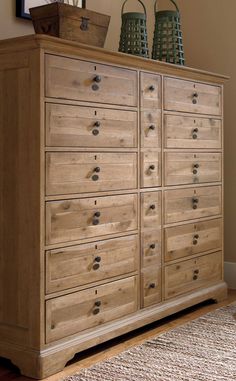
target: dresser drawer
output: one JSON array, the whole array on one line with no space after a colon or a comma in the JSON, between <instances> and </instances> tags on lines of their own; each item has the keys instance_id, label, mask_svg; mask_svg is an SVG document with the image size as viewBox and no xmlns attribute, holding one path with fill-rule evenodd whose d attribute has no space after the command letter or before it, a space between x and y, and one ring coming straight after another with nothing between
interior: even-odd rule
<instances>
[{"instance_id":1,"label":"dresser drawer","mask_svg":"<svg viewBox=\"0 0 236 381\"><path fill-rule=\"evenodd\" d=\"M144 229L157 229L160 227L161 223L161 192L148 192L146 193L142 193L141 196L141 228Z\"/></svg>"},{"instance_id":2,"label":"dresser drawer","mask_svg":"<svg viewBox=\"0 0 236 381\"><path fill-rule=\"evenodd\" d=\"M181 294L189 292L201 287L206 287L212 283L222 280L222 252L216 252L218 253L209 254L202 257L197 258L181 262L177 264L171 265L165 267L165 299L171 298Z\"/></svg>"},{"instance_id":3,"label":"dresser drawer","mask_svg":"<svg viewBox=\"0 0 236 381\"><path fill-rule=\"evenodd\" d=\"M52 55L46 55L46 96L55 98L76 100L130 106L137 106L137 73L136 71L90 62L83 61Z\"/></svg>"},{"instance_id":4,"label":"dresser drawer","mask_svg":"<svg viewBox=\"0 0 236 381\"><path fill-rule=\"evenodd\" d=\"M52 195L93 192L111 190L132 189L137 187L137 153L92 153L84 152L80 153L76 152L54 152L46 154L46 191L47 195Z\"/></svg>"},{"instance_id":5,"label":"dresser drawer","mask_svg":"<svg viewBox=\"0 0 236 381\"><path fill-rule=\"evenodd\" d=\"M141 72L140 77L141 99L141 108L160 109L161 107L161 78L159 75L148 73Z\"/></svg>"},{"instance_id":6,"label":"dresser drawer","mask_svg":"<svg viewBox=\"0 0 236 381\"><path fill-rule=\"evenodd\" d=\"M219 153L169 153L165 153L165 185L172 185L191 184L211 182L220 182L222 177L222 155Z\"/></svg>"},{"instance_id":7,"label":"dresser drawer","mask_svg":"<svg viewBox=\"0 0 236 381\"><path fill-rule=\"evenodd\" d=\"M146 269L142 271L141 279L142 295L142 307L147 307L154 304L160 303L162 298L161 295L161 267L155 266L157 267L151 267Z\"/></svg>"},{"instance_id":8,"label":"dresser drawer","mask_svg":"<svg viewBox=\"0 0 236 381\"><path fill-rule=\"evenodd\" d=\"M164 142L165 148L171 148L212 149L220 149L222 146L222 121L218 119L210 118L203 118L183 116L171 115L164 115Z\"/></svg>"},{"instance_id":9,"label":"dresser drawer","mask_svg":"<svg viewBox=\"0 0 236 381\"><path fill-rule=\"evenodd\" d=\"M161 152L149 150L145 150L147 151L141 152L141 187L154 187L161 186Z\"/></svg>"},{"instance_id":10,"label":"dresser drawer","mask_svg":"<svg viewBox=\"0 0 236 381\"><path fill-rule=\"evenodd\" d=\"M131 277L125 279L106 284L101 286L95 287L50 300L46 302L46 342L48 343L85 330L125 316L137 310L137 281L136 277Z\"/></svg>"},{"instance_id":11,"label":"dresser drawer","mask_svg":"<svg viewBox=\"0 0 236 381\"><path fill-rule=\"evenodd\" d=\"M141 112L141 147L146 148L161 148L161 111L157 110L145 110Z\"/></svg>"},{"instance_id":12,"label":"dresser drawer","mask_svg":"<svg viewBox=\"0 0 236 381\"><path fill-rule=\"evenodd\" d=\"M221 115L222 111L221 87L213 85L204 84L190 81L186 80L170 78L164 78L164 108L168 110L198 113L213 115Z\"/></svg>"},{"instance_id":13,"label":"dresser drawer","mask_svg":"<svg viewBox=\"0 0 236 381\"><path fill-rule=\"evenodd\" d=\"M139 254L138 235L133 235L120 238L101 241L94 243L84 244L66 248L47 251L46 256L46 292L50 293L75 287L84 285L137 271L138 266Z\"/></svg>"},{"instance_id":14,"label":"dresser drawer","mask_svg":"<svg viewBox=\"0 0 236 381\"><path fill-rule=\"evenodd\" d=\"M215 220L206 221L193 224L189 224L181 226L173 227L165 229L165 260L166 262L190 256L196 254L205 252L209 250L218 250L222 248L222 219L217 219Z\"/></svg>"},{"instance_id":15,"label":"dresser drawer","mask_svg":"<svg viewBox=\"0 0 236 381\"><path fill-rule=\"evenodd\" d=\"M46 244L52 244L96 237L117 233L135 230L137 229L137 203L138 199L136 194L131 194L127 195L121 195L81 199L76 199L60 201L52 201L46 203Z\"/></svg>"},{"instance_id":16,"label":"dresser drawer","mask_svg":"<svg viewBox=\"0 0 236 381\"><path fill-rule=\"evenodd\" d=\"M137 147L137 113L132 111L125 111L112 109L108 109L57 104L52 104L48 103L46 106L46 146L70 147L124 148L133 148Z\"/></svg>"},{"instance_id":17,"label":"dresser drawer","mask_svg":"<svg viewBox=\"0 0 236 381\"><path fill-rule=\"evenodd\" d=\"M152 266L161 265L161 231L162 230L158 229L156 230L143 232L141 235L141 248L142 268L144 268Z\"/></svg>"},{"instance_id":18,"label":"dresser drawer","mask_svg":"<svg viewBox=\"0 0 236 381\"><path fill-rule=\"evenodd\" d=\"M184 221L204 217L208 217L221 214L222 210L222 205L221 186L210 186L212 187L207 187L173 190L169 190L164 192L165 224Z\"/></svg>"}]
</instances>

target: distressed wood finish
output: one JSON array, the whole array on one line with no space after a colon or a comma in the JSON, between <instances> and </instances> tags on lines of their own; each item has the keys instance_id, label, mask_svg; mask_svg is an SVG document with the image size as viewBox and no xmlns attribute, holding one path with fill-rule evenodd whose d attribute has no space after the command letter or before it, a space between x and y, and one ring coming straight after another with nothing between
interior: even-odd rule
<instances>
[{"instance_id":1,"label":"distressed wood finish","mask_svg":"<svg viewBox=\"0 0 236 381\"><path fill-rule=\"evenodd\" d=\"M84 152L82 153L55 152L51 153L46 153L46 195L54 195L106 191L112 190L133 189L137 188L137 153L92 153Z\"/></svg>"},{"instance_id":2,"label":"distressed wood finish","mask_svg":"<svg viewBox=\"0 0 236 381\"><path fill-rule=\"evenodd\" d=\"M221 186L211 186L209 187L204 187L184 189L178 190L179 189L165 191L164 200L165 198L165 223L171 223L184 221L194 219L213 216L221 215L222 211L222 201Z\"/></svg>"},{"instance_id":3,"label":"distressed wood finish","mask_svg":"<svg viewBox=\"0 0 236 381\"><path fill-rule=\"evenodd\" d=\"M52 55L46 55L45 61L46 69L46 84L45 95L49 97L102 103L113 104L128 106L137 106L137 72L135 71L89 62Z\"/></svg>"},{"instance_id":4,"label":"distressed wood finish","mask_svg":"<svg viewBox=\"0 0 236 381\"><path fill-rule=\"evenodd\" d=\"M169 153L165 153L165 186L172 185L193 184L204 183L217 182L221 182L222 176L222 157L221 153Z\"/></svg>"},{"instance_id":5,"label":"distressed wood finish","mask_svg":"<svg viewBox=\"0 0 236 381\"><path fill-rule=\"evenodd\" d=\"M168 115L168 114L164 116L164 144L165 148L176 148L199 149L222 149L222 122L220 119L210 118L200 118L197 116L192 117L179 115Z\"/></svg>"},{"instance_id":6,"label":"distressed wood finish","mask_svg":"<svg viewBox=\"0 0 236 381\"><path fill-rule=\"evenodd\" d=\"M50 300L46 302L46 341L50 342L85 330L122 317L137 311L137 281L136 277L131 277L125 279L85 290Z\"/></svg>"},{"instance_id":7,"label":"distressed wood finish","mask_svg":"<svg viewBox=\"0 0 236 381\"><path fill-rule=\"evenodd\" d=\"M164 83L164 107L166 110L188 112L205 114L214 115L220 116L222 112L222 106L221 87L189 81L184 80L180 79L170 78L165 78Z\"/></svg>"},{"instance_id":8,"label":"distressed wood finish","mask_svg":"<svg viewBox=\"0 0 236 381\"><path fill-rule=\"evenodd\" d=\"M165 238L164 242L165 246L165 261L170 261L191 256L197 254L206 252L212 250L216 251L222 248L222 221L223 220L219 219L207 221L194 223L181 226L166 228L165 231Z\"/></svg>"},{"instance_id":9,"label":"distressed wood finish","mask_svg":"<svg viewBox=\"0 0 236 381\"><path fill-rule=\"evenodd\" d=\"M108 109L97 107L87 107L48 103L46 106L46 146L71 147L121 148L133 148L137 147L137 113L132 111L125 111L113 109Z\"/></svg>"},{"instance_id":10,"label":"distressed wood finish","mask_svg":"<svg viewBox=\"0 0 236 381\"><path fill-rule=\"evenodd\" d=\"M168 299L184 293L189 292L198 288L202 287L206 287L210 285L220 281L222 278L222 252L217 252L209 255L185 261L165 267L165 298Z\"/></svg>"},{"instance_id":11,"label":"distressed wood finish","mask_svg":"<svg viewBox=\"0 0 236 381\"><path fill-rule=\"evenodd\" d=\"M37 378L43 378L61 370L77 353L208 299L221 300L226 297L226 285L222 279L223 268L223 88L224 76L132 56L45 36L35 35L0 42L0 148L2 177L0 219L2 226L0 241L0 355L9 359L21 369L22 374ZM194 163L194 159L202 160L198 168L199 180L208 182L195 184L188 172ZM92 171L98 178L91 181ZM193 97L193 90L199 93Z\"/></svg>"},{"instance_id":12,"label":"distressed wood finish","mask_svg":"<svg viewBox=\"0 0 236 381\"><path fill-rule=\"evenodd\" d=\"M139 251L138 238L137 234L131 236L108 240L59 249L51 250L46 252L46 293L51 293L79 286L86 286L97 281L106 280L113 277L120 276L127 276L127 274L134 272L138 270Z\"/></svg>"}]
</instances>

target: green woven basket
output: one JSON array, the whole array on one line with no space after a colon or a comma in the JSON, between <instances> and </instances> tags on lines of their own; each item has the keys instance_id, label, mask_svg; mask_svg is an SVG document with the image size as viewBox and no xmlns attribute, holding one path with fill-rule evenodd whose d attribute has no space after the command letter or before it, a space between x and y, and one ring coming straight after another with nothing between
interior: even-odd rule
<instances>
[{"instance_id":1,"label":"green woven basket","mask_svg":"<svg viewBox=\"0 0 236 381\"><path fill-rule=\"evenodd\" d=\"M125 53L141 56L147 58L149 58L148 42L147 37L147 20L146 9L142 1L138 0L138 1L143 7L145 13L131 12L124 13L124 8L128 0L125 0L123 4L121 12L122 22L120 40L119 47L119 51Z\"/></svg>"},{"instance_id":2,"label":"green woven basket","mask_svg":"<svg viewBox=\"0 0 236 381\"><path fill-rule=\"evenodd\" d=\"M185 62L181 26L179 9L177 5L174 0L170 0L176 8L175 12L170 10L162 11L157 11L157 0L156 0L154 5L155 19L155 25L153 43L152 57L153 59L167 62L175 64L184 65Z\"/></svg>"}]
</instances>

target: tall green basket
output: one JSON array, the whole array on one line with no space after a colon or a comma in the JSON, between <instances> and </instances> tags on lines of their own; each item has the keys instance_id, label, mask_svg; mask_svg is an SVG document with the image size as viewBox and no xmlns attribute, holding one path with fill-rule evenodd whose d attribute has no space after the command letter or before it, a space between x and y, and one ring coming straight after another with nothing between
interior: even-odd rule
<instances>
[{"instance_id":1,"label":"tall green basket","mask_svg":"<svg viewBox=\"0 0 236 381\"><path fill-rule=\"evenodd\" d=\"M142 1L138 0L138 1L143 7L145 13L131 12L124 13L124 8L128 0L125 0L123 4L121 12L122 22L120 40L119 47L119 51L125 53L141 56L149 59L148 41L147 36L147 18L146 9Z\"/></svg>"},{"instance_id":2,"label":"tall green basket","mask_svg":"<svg viewBox=\"0 0 236 381\"><path fill-rule=\"evenodd\" d=\"M153 42L152 59L163 61L175 64L183 65L185 64L183 44L179 9L177 5L174 0L170 0L176 8L175 12L170 10L161 11L157 11L157 0L156 0L154 5L155 19L155 26Z\"/></svg>"}]
</instances>

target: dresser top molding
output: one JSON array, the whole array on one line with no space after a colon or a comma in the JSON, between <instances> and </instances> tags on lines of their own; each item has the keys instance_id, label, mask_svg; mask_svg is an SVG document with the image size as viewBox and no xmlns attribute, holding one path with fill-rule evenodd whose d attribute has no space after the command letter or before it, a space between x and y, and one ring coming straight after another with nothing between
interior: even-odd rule
<instances>
[{"instance_id":1,"label":"dresser top molding","mask_svg":"<svg viewBox=\"0 0 236 381\"><path fill-rule=\"evenodd\" d=\"M27 51L33 49L40 48L48 52L64 55L67 54L80 58L99 61L116 65L154 72L161 74L169 75L209 82L220 84L223 84L230 77L219 74L183 66L176 65L132 55L112 51L67 40L55 37L45 35L35 34L36 35L31 35L13 38L4 40L0 40L0 55L10 53Z\"/></svg>"}]
</instances>

